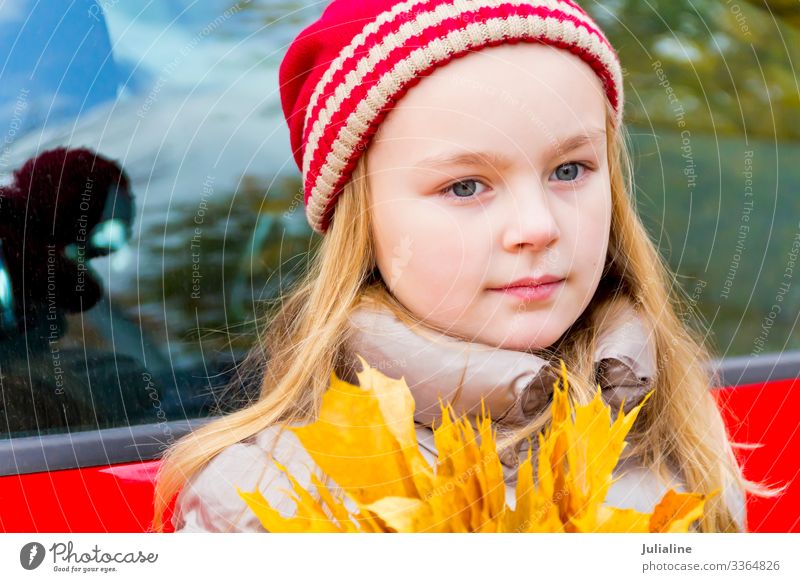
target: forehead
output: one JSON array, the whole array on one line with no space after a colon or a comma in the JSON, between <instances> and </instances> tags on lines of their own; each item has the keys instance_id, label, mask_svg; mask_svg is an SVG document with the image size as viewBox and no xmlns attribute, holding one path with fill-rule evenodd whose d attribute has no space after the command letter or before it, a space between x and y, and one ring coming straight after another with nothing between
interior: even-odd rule
<instances>
[{"instance_id":1,"label":"forehead","mask_svg":"<svg viewBox=\"0 0 800 582\"><path fill-rule=\"evenodd\" d=\"M456 59L434 70L406 93L388 114L376 133L375 142L394 142L397 147L422 147L423 142L441 147L451 143L471 146L476 139L510 140L530 146L531 139L539 144L544 139L554 142L562 136L580 134L582 128L605 127L606 99L601 80L586 62L567 51L536 43L519 43L486 48Z\"/></svg>"}]
</instances>

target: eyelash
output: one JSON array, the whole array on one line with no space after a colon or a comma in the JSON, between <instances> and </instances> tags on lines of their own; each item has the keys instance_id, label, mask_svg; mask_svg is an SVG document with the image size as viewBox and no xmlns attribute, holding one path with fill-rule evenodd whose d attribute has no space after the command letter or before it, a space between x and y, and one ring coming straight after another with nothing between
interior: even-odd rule
<instances>
[{"instance_id":1,"label":"eyelash","mask_svg":"<svg viewBox=\"0 0 800 582\"><path fill-rule=\"evenodd\" d=\"M454 185L467 182L478 182L488 187L484 181L476 178L463 178L452 182L440 190L436 193L444 198L456 200L458 204L470 201L477 197L477 195L467 197L451 195L449 191ZM560 167L574 164L582 167L583 171L579 177L574 180L568 180L563 182L578 183L585 179L586 173L592 170L591 166L589 164L582 162L568 162L559 165L553 173Z\"/></svg>"}]
</instances>

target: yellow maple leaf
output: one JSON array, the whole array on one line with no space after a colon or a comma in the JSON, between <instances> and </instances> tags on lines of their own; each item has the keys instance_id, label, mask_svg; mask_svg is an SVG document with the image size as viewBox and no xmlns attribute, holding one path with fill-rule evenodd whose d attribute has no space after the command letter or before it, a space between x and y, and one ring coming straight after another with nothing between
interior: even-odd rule
<instances>
[{"instance_id":1,"label":"yellow maple leaf","mask_svg":"<svg viewBox=\"0 0 800 582\"><path fill-rule=\"evenodd\" d=\"M514 509L506 505L506 487L496 445L496 432L484 405L474 424L465 416L457 419L450 405L441 404L442 420L432 431L438 455L433 467L419 451L413 418L414 400L404 379L392 379L382 374L359 356L364 371L358 373L359 387L343 381L332 374L330 387L323 397L319 419L302 427L290 427L317 465L343 492L334 495L312 471L311 480L316 498L273 459L277 467L286 474L293 488L287 492L296 503L296 513L287 519L270 506L259 491L237 491L269 532L685 532L702 516L705 502L713 495L668 491L650 514L603 504L627 436L640 410L651 394L626 415L621 408L613 424L599 387L592 401L583 407L570 405L566 368L561 362L561 377L553 386L552 422L539 436L535 471L531 447L518 469ZM353 514L344 503L348 498L357 509Z\"/></svg>"}]
</instances>

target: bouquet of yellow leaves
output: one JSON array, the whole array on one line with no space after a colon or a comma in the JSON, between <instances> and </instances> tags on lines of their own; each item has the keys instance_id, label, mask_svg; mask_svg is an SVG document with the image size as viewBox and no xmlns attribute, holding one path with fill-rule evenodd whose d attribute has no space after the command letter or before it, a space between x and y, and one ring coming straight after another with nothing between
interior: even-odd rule
<instances>
[{"instance_id":1,"label":"bouquet of yellow leaves","mask_svg":"<svg viewBox=\"0 0 800 582\"><path fill-rule=\"evenodd\" d=\"M287 518L271 507L260 492L237 491L269 532L687 532L694 521L702 517L704 504L712 495L668 491L650 514L603 505L628 433L639 412L652 393L626 415L621 410L612 424L609 407L602 401L600 387L589 405L572 407L569 400L566 370L562 361L560 381L555 382L552 405L552 422L539 438L535 479L530 446L526 460L519 465L513 510L506 503L506 488L490 416L483 407L474 427L466 416L455 420L451 405L442 406L442 423L432 430L438 455L434 469L418 449L413 415L415 403L405 380L388 378L359 357L364 369L358 375L359 387L343 381L332 374L330 387L324 395L318 420L305 426L289 427L324 473L351 499L358 512L349 511L341 494L335 495L312 472L311 478L317 497L305 489L276 461L293 486L291 496L298 506L294 516Z\"/></svg>"}]
</instances>

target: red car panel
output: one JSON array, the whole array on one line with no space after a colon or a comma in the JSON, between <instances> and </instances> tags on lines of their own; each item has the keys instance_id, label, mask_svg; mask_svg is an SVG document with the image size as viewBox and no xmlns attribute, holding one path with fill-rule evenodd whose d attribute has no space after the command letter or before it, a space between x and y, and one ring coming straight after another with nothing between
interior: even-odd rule
<instances>
[{"instance_id":1,"label":"red car panel","mask_svg":"<svg viewBox=\"0 0 800 582\"><path fill-rule=\"evenodd\" d=\"M778 498L747 497L748 530L756 532L800 532L800 438L800 425L797 412L800 408L800 379L788 379L762 384L752 384L720 389L714 392L723 414L732 440L738 443L761 443L761 447L754 449L737 449L736 453L743 465L745 477L775 487L788 486Z\"/></svg>"},{"instance_id":2,"label":"red car panel","mask_svg":"<svg viewBox=\"0 0 800 582\"><path fill-rule=\"evenodd\" d=\"M151 530L153 506L153 487L159 460L106 466L36 473L0 478L0 506L4 508L0 520L0 529L7 532L142 532ZM734 442L761 443L761 448L737 451L747 478L775 486L788 485L783 494L776 498L747 497L749 532L800 532L800 486L797 479L800 472L800 435L796 411L800 409L800 378L763 383L721 388L714 392Z\"/></svg>"}]
</instances>

